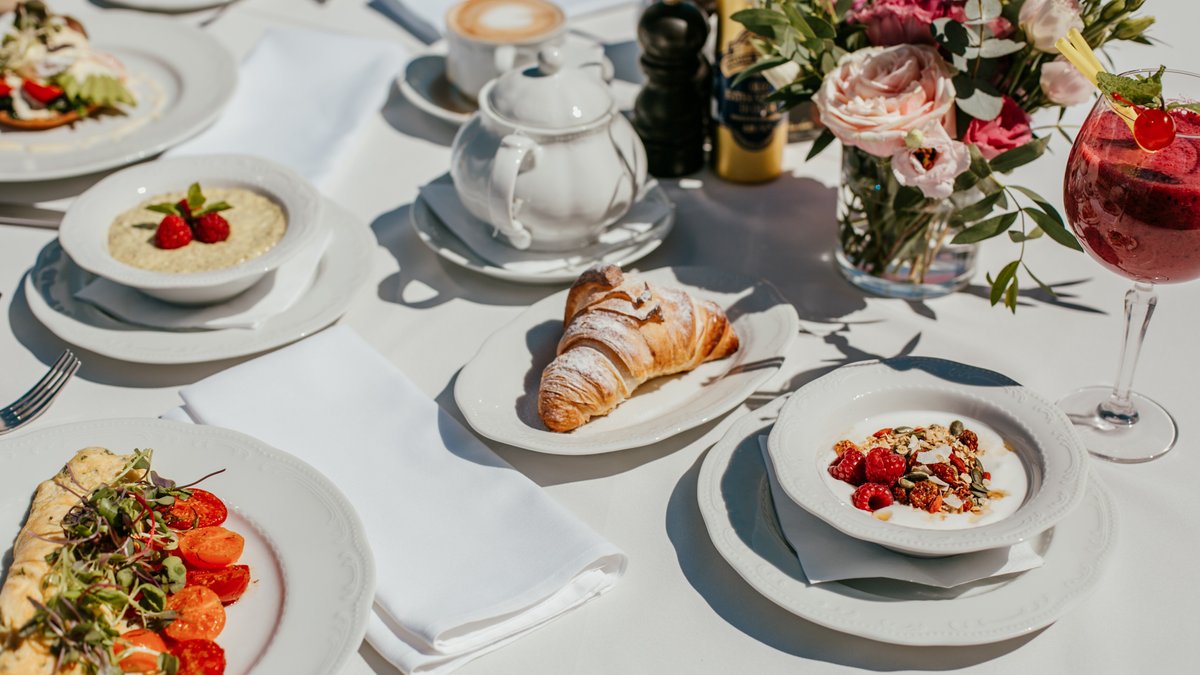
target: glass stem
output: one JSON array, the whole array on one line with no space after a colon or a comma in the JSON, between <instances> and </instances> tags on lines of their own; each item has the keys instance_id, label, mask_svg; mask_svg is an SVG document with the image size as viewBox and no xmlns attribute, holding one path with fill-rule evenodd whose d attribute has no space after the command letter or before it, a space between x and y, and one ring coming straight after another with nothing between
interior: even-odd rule
<instances>
[{"instance_id":1,"label":"glass stem","mask_svg":"<svg viewBox=\"0 0 1200 675\"><path fill-rule=\"evenodd\" d=\"M1099 405L1098 410L1099 416L1106 421L1116 425L1130 426L1138 422L1138 413L1130 399L1133 377L1148 326L1157 304L1157 298L1152 285L1138 281L1125 295L1125 310L1126 326L1116 382L1109 400Z\"/></svg>"}]
</instances>

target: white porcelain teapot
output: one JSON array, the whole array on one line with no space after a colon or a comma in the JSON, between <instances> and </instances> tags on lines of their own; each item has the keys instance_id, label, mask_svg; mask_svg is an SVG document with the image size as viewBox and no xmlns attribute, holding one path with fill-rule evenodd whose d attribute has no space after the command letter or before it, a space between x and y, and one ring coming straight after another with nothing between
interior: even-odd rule
<instances>
[{"instance_id":1,"label":"white porcelain teapot","mask_svg":"<svg viewBox=\"0 0 1200 675\"><path fill-rule=\"evenodd\" d=\"M474 216L492 225L514 248L541 251L568 251L594 243L606 228L619 220L636 200L646 178L646 153L630 122L618 111L603 76L602 62L574 67L564 66L564 55L558 47L547 47L540 52L538 65L510 71L486 84L479 95L479 111L458 131L452 147L451 176L462 203Z\"/></svg>"}]
</instances>

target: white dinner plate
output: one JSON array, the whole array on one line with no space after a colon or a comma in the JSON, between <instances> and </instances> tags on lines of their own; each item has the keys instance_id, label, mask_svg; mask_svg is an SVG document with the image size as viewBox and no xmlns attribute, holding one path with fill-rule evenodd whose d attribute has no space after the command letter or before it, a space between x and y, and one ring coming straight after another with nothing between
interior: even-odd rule
<instances>
[{"instance_id":1,"label":"white dinner plate","mask_svg":"<svg viewBox=\"0 0 1200 675\"><path fill-rule=\"evenodd\" d=\"M646 232L638 234L616 248L602 250L598 257L571 256L562 258L561 263L549 270L536 272L500 266L482 258L441 220L427 201L419 193L410 210L410 222L422 242L440 257L456 265L487 276L517 283L534 284L563 284L573 282L580 273L595 263L603 261L625 267L641 259L659 247L673 228L675 220L675 208L660 185L656 184L641 199L659 202L663 213Z\"/></svg>"},{"instance_id":2,"label":"white dinner plate","mask_svg":"<svg viewBox=\"0 0 1200 675\"><path fill-rule=\"evenodd\" d=\"M31 311L48 329L67 342L99 354L126 361L153 364L174 364L204 362L253 354L277 347L310 335L333 322L344 313L354 295L367 280L375 240L369 228L341 207L327 200L322 207L322 215L333 235L309 290L291 307L254 329L234 328L211 330L168 331L132 325L121 321L85 302L75 299L74 294L95 277L73 263L55 240L42 249L34 266L26 276L24 290Z\"/></svg>"},{"instance_id":3,"label":"white dinner plate","mask_svg":"<svg viewBox=\"0 0 1200 675\"><path fill-rule=\"evenodd\" d=\"M698 505L716 549L741 577L759 593L795 615L837 631L890 643L909 645L969 645L989 643L1025 635L1057 620L1097 585L1110 558L1116 537L1115 511L1110 496L1096 478L1091 478L1084 501L1056 526L1031 540L1044 562L1043 566L1015 575L995 577L944 590L885 578L809 584L793 550L783 537L775 513L759 437L771 430L786 396L748 414L738 420L706 456L698 477Z\"/></svg>"},{"instance_id":4,"label":"white dinner plate","mask_svg":"<svg viewBox=\"0 0 1200 675\"><path fill-rule=\"evenodd\" d=\"M229 4L235 0L107 0L107 4L141 10L177 13L192 11Z\"/></svg>"},{"instance_id":5,"label":"white dinner plate","mask_svg":"<svg viewBox=\"0 0 1200 675\"><path fill-rule=\"evenodd\" d=\"M135 449L154 448L153 469L183 485L217 470L226 470L200 484L220 497L231 510L226 526L244 536L246 543L241 562L250 566L253 581L243 597L227 608L227 625L217 641L227 653L227 675L243 675L249 672L325 675L337 672L362 643L375 589L374 562L362 524L348 500L330 481L303 461L248 436L220 428L148 419L117 419L74 423L33 432L0 442L0 545L9 548L23 523L37 484L54 476L79 448L99 446L124 455Z\"/></svg>"},{"instance_id":6,"label":"white dinner plate","mask_svg":"<svg viewBox=\"0 0 1200 675\"><path fill-rule=\"evenodd\" d=\"M568 289L544 298L491 336L459 373L455 387L455 400L469 423L480 435L517 447L551 454L588 455L644 446L705 423L735 408L781 367L787 352L800 327L796 311L770 283L741 275L704 267L671 267L639 274L654 284L681 288L699 299L711 300L724 309L739 337L740 349L729 358L705 363L691 371L646 382L612 412L566 434L547 431L536 411L541 372L553 359L563 328L563 315Z\"/></svg>"},{"instance_id":7,"label":"white dinner plate","mask_svg":"<svg viewBox=\"0 0 1200 675\"><path fill-rule=\"evenodd\" d=\"M124 116L104 114L82 120L73 125L38 132L0 129L0 182L39 181L91 173L150 158L198 133L217 117L233 93L237 80L237 67L232 55L211 36L201 30L172 18L123 12L84 15L82 19L96 49L112 54L122 61L130 78L130 88L139 103Z\"/></svg>"}]
</instances>

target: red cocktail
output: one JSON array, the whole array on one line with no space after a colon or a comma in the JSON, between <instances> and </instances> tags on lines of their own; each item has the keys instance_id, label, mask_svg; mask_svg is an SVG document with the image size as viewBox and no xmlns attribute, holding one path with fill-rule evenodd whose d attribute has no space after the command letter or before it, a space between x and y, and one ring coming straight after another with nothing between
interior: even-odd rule
<instances>
[{"instance_id":1,"label":"red cocktail","mask_svg":"<svg viewBox=\"0 0 1200 675\"><path fill-rule=\"evenodd\" d=\"M1065 207L1068 218L1081 243L1106 267L1133 280L1151 283L1180 282L1200 278L1200 114L1179 108L1170 112L1177 130L1176 140L1153 154L1139 147L1125 119L1105 103L1103 111L1094 111L1081 129L1069 158L1065 182Z\"/></svg>"},{"instance_id":2,"label":"red cocktail","mask_svg":"<svg viewBox=\"0 0 1200 675\"><path fill-rule=\"evenodd\" d=\"M1092 454L1115 461L1134 462L1150 460L1172 449L1178 429L1169 413L1153 401L1130 390L1141 345L1158 299L1151 284L1181 282L1200 278L1200 114L1188 109L1200 100L1200 77L1189 73L1142 71L1124 76L1162 77L1162 90L1152 107L1138 108L1117 104L1102 96L1092 110L1075 141L1067 165L1064 187L1065 212L1080 242L1105 267L1136 282L1125 298L1126 332L1116 383L1113 387L1089 387L1073 393L1058 403L1078 426Z\"/></svg>"}]
</instances>

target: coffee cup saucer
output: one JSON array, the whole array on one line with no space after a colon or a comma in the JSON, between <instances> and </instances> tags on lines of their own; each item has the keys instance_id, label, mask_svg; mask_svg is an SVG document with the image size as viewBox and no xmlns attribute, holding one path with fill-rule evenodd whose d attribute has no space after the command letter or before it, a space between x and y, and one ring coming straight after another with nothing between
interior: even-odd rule
<instances>
[{"instance_id":1,"label":"coffee cup saucer","mask_svg":"<svg viewBox=\"0 0 1200 675\"><path fill-rule=\"evenodd\" d=\"M410 222L422 242L440 257L456 265L490 277L526 284L564 284L573 282L581 272L597 262L608 262L624 267L646 256L660 246L674 225L675 208L660 185L652 183L645 188L640 199L621 220L609 227L609 234L621 232L623 236L612 237L574 252L554 254L523 251L504 247L505 263L500 263L470 246L465 238L455 233L464 231L460 222L449 225L442 219L458 212L460 219L473 218L458 201L448 174L423 187L410 209ZM439 190L440 198L429 190ZM433 204L436 198L440 202L437 209Z\"/></svg>"},{"instance_id":2,"label":"coffee cup saucer","mask_svg":"<svg viewBox=\"0 0 1200 675\"><path fill-rule=\"evenodd\" d=\"M396 79L398 87L402 94L412 105L425 113L456 126L464 124L478 109L478 104L458 91L450 82L447 76L446 56L448 48L447 43L443 40L434 43L425 50L408 61ZM596 40L582 34L567 32L564 45L568 49L584 50L599 44ZM618 96L620 109L631 108L632 96ZM604 72L610 75L613 71L613 63L604 56ZM634 87L630 85L621 89L621 94L627 94L626 90Z\"/></svg>"}]
</instances>

